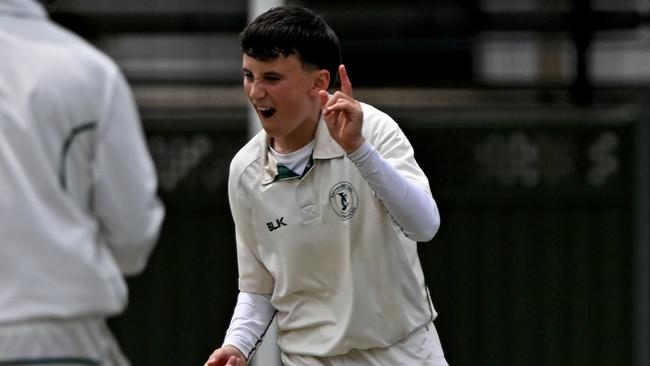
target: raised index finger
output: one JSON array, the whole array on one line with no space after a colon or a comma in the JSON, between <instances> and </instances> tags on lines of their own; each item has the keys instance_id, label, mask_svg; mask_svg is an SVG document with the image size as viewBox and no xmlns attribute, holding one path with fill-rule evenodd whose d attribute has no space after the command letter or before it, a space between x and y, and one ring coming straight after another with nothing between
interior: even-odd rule
<instances>
[{"instance_id":1,"label":"raised index finger","mask_svg":"<svg viewBox=\"0 0 650 366\"><path fill-rule=\"evenodd\" d=\"M351 82L347 74L346 68L342 63L339 67L339 73L341 81L341 91L345 94L351 97L353 97L352 86Z\"/></svg>"}]
</instances>

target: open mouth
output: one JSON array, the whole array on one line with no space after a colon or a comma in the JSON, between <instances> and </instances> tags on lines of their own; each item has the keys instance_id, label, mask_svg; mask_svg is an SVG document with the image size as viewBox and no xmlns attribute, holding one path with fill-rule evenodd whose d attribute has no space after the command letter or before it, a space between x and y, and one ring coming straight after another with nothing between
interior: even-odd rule
<instances>
[{"instance_id":1,"label":"open mouth","mask_svg":"<svg viewBox=\"0 0 650 366\"><path fill-rule=\"evenodd\" d=\"M272 116L275 112L275 109L273 108L259 108L260 113L266 118L268 118Z\"/></svg>"}]
</instances>

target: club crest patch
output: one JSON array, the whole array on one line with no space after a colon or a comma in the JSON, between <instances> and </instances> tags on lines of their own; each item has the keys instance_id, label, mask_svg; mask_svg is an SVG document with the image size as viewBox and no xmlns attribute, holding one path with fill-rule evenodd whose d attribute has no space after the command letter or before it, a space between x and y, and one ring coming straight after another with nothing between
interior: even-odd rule
<instances>
[{"instance_id":1,"label":"club crest patch","mask_svg":"<svg viewBox=\"0 0 650 366\"><path fill-rule=\"evenodd\" d=\"M343 181L334 185L330 191L329 198L331 206L335 213L344 220L348 220L354 216L358 208L359 203L358 198L358 194L350 182Z\"/></svg>"}]
</instances>

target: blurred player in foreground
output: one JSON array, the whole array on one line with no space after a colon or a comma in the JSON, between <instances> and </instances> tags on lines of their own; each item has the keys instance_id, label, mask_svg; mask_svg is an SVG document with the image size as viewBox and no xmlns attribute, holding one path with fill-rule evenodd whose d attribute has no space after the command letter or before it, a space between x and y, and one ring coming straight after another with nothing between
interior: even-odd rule
<instances>
[{"instance_id":1,"label":"blurred player in foreground","mask_svg":"<svg viewBox=\"0 0 650 366\"><path fill-rule=\"evenodd\" d=\"M153 165L146 147L132 94L124 78L113 62L81 39L50 21L43 6L32 0L0 0L0 355L0 365L85 365L124 366L129 364L104 322L107 317L122 312L127 302L127 288L123 276L136 274L143 270L157 238L165 211L156 195L157 182Z\"/></svg>"},{"instance_id":2,"label":"blurred player in foreground","mask_svg":"<svg viewBox=\"0 0 650 366\"><path fill-rule=\"evenodd\" d=\"M439 213L426 177L416 162L411 145L396 123L387 114L354 99L352 86L341 60L338 37L321 17L304 8L293 6L273 8L258 17L246 27L240 37L243 54L243 81L245 91L264 128L240 150L230 164L229 197L236 230L240 294L223 345L210 356L206 366L245 365L275 315L278 320L278 343L285 366L337 365L447 365L433 321L437 315L431 303L417 253L417 241L431 241L439 227ZM342 89L330 95L327 91L339 72Z\"/></svg>"}]
</instances>

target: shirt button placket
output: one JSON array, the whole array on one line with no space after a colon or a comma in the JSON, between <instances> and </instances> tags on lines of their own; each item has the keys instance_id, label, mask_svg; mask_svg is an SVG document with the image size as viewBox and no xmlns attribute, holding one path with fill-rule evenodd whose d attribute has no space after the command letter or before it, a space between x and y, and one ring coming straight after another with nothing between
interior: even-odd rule
<instances>
[{"instance_id":1,"label":"shirt button placket","mask_svg":"<svg viewBox=\"0 0 650 366\"><path fill-rule=\"evenodd\" d=\"M311 186L304 181L309 177L304 177L298 182L296 190L296 195L297 201L301 211L302 222L305 223L312 220L317 217L315 203L315 199L313 196L313 191Z\"/></svg>"}]
</instances>

